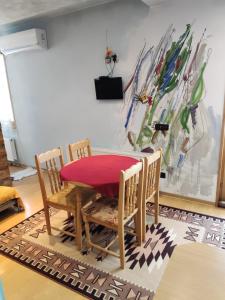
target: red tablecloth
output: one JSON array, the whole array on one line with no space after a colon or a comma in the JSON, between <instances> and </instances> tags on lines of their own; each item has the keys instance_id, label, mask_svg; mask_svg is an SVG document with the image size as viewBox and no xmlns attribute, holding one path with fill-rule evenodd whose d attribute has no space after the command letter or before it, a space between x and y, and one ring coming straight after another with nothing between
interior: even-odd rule
<instances>
[{"instance_id":1,"label":"red tablecloth","mask_svg":"<svg viewBox=\"0 0 225 300\"><path fill-rule=\"evenodd\" d=\"M112 197L118 195L119 187L119 182L120 174L121 170L125 170L138 162L138 160L130 157L115 155L99 155L95 156L92 156L80 159L65 166L61 169L60 176L63 181L67 181L79 183L89 185L96 189L100 193L105 196Z\"/></svg>"}]
</instances>

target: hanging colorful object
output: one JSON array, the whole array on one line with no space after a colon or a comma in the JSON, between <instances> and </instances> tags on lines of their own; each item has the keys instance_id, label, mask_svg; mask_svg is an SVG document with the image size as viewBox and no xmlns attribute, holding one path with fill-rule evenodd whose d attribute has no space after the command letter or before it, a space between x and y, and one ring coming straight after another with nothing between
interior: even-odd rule
<instances>
[{"instance_id":1,"label":"hanging colorful object","mask_svg":"<svg viewBox=\"0 0 225 300\"><path fill-rule=\"evenodd\" d=\"M190 151L194 151L195 147L201 140L205 133L204 117L202 115L200 108L205 95L204 82L204 75L211 52L207 47L205 34L207 30L204 30L196 46L193 46L193 33L191 24L187 24L183 33L175 40L175 29L171 24L157 46L148 48L146 43L139 53L134 72L124 90L126 97L124 121L124 125L128 140L134 151L150 152L159 147L163 148L163 166L171 177L177 169L182 169L185 163L186 157ZM143 105L145 109L140 122L140 111L143 112ZM166 124L169 128L168 131L163 130Z\"/></svg>"}]
</instances>

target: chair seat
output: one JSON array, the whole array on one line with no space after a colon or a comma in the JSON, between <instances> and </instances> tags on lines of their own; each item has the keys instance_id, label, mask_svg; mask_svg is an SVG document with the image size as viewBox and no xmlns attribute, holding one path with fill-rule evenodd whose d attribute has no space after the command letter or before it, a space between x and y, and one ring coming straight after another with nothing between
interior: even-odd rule
<instances>
[{"instance_id":1,"label":"chair seat","mask_svg":"<svg viewBox=\"0 0 225 300\"><path fill-rule=\"evenodd\" d=\"M84 208L83 206L82 212L87 218L97 222L98 224L98 221L104 223L108 224L110 226L117 226L118 224L118 200L116 199L106 198L102 198L92 203L87 204Z\"/></svg>"},{"instance_id":2,"label":"chair seat","mask_svg":"<svg viewBox=\"0 0 225 300\"><path fill-rule=\"evenodd\" d=\"M96 194L97 194L95 190L89 188L77 187L67 187L69 188L65 188L49 197L48 200L48 202L59 205L66 206L70 209L75 209L76 201L77 194L80 193L82 204L83 205L87 204L90 201L95 198Z\"/></svg>"}]
</instances>

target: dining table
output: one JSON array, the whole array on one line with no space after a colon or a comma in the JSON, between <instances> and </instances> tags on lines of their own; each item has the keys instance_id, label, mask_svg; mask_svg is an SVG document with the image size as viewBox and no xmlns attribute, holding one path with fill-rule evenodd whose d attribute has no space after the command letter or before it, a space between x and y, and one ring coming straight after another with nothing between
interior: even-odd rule
<instances>
[{"instance_id":1,"label":"dining table","mask_svg":"<svg viewBox=\"0 0 225 300\"><path fill-rule=\"evenodd\" d=\"M122 170L125 170L140 161L132 157L119 155L113 155L95 155L82 158L78 160L73 161L65 165L60 171L60 176L62 181L71 183L77 186L81 187L85 187L93 189L98 193L99 193L103 196L111 198L118 196L119 190L120 175ZM77 235L76 233L77 245L80 250L82 247L82 215L81 217L82 200L78 191L76 199L76 227Z\"/></svg>"}]
</instances>

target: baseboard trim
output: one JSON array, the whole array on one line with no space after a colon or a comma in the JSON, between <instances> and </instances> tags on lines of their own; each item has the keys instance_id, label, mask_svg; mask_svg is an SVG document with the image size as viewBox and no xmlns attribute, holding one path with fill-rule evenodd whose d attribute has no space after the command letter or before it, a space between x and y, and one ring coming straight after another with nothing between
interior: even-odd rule
<instances>
[{"instance_id":1,"label":"baseboard trim","mask_svg":"<svg viewBox=\"0 0 225 300\"><path fill-rule=\"evenodd\" d=\"M160 191L160 196L165 196L175 198L181 199L185 200L199 203L204 204L206 204L212 206L216 206L216 203L214 202L209 201L201 199L185 196L171 193Z\"/></svg>"}]
</instances>

